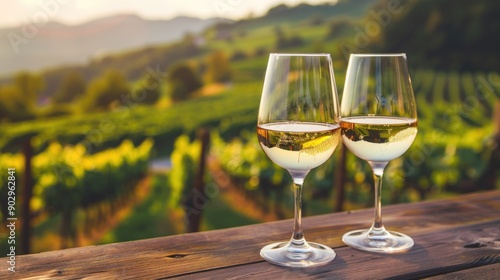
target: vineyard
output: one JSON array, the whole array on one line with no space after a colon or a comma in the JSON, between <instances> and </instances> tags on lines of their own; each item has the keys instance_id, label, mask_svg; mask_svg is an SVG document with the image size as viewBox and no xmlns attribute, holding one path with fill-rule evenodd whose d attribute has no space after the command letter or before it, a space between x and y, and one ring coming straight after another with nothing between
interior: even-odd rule
<instances>
[{"instance_id":1,"label":"vineyard","mask_svg":"<svg viewBox=\"0 0 500 280\"><path fill-rule=\"evenodd\" d=\"M34 215L61 215L59 231L63 248L74 245L76 234L74 219L79 210L85 217L85 224L80 226L86 229L96 228L99 224L105 222L106 216L127 199L140 179L147 173L148 161L153 144L152 140L146 140L136 147L129 141L123 141L118 147L94 154L87 154L84 145L68 146L63 147L58 143L51 143L44 151L33 158L32 171L37 180L33 188L33 195L30 201L30 212ZM22 154L1 154L0 159L2 166L7 163L10 168L15 168L18 178L24 174L23 158ZM2 186L7 186L7 175L1 174L0 179ZM8 217L6 205L2 205L2 218ZM5 198L7 189L3 187L0 191Z\"/></svg>"},{"instance_id":2,"label":"vineyard","mask_svg":"<svg viewBox=\"0 0 500 280\"><path fill-rule=\"evenodd\" d=\"M169 191L162 197L166 201L155 201L154 193L150 193L149 203L166 203L165 210L175 214L168 235L186 231L186 219L182 217L191 214L202 215L202 229L225 227L224 223L206 224L206 220L215 219L200 213L211 213L215 203L208 204L208 199L220 199L230 187L259 213L277 218L291 218L292 193L289 189L291 181L286 171L273 164L260 149L255 134L256 109L260 96L260 83L248 83L228 88L218 95L198 98L167 110L151 110L140 106L108 115L104 122L101 115L84 118L76 117L55 125L42 122L26 124L7 131L6 135L25 135L27 131L38 131L32 140L36 153L32 160L32 172L36 179L30 204L30 212L41 217L58 214L62 248L75 245L76 229L95 228L130 199L135 187L144 176L158 176L147 173L151 159L168 155L173 165L165 179L156 183ZM491 120L498 113L500 86L500 76L495 73L476 73L438 72L418 68L412 73L419 117L419 131L416 141L406 154L390 163L385 177L388 182L383 195L384 203L410 202L463 192L477 191L470 186L498 186L498 181L492 185L486 184L487 180L496 177L497 168L494 163L498 154L493 137L498 131L498 116ZM333 208L347 210L371 206L372 186L369 167L348 152L342 159L342 146L330 160L310 173L305 182L304 213L308 215L332 212ZM204 178L205 188L197 209L186 208L186 202L193 193L193 180L200 158L200 145L194 134L199 127L210 129L209 169ZM16 169L20 177L24 171L22 152L2 154L0 161L5 171L9 167ZM62 125L68 128L67 133L54 137L56 127ZM341 186L338 179L343 163L346 169ZM226 201L227 209L237 212L238 206ZM2 173L2 193L6 192L6 175ZM258 215L252 219L234 218L242 222L259 221ZM6 217L7 206L2 204L2 217ZM216 180L222 171L226 180ZM218 162L217 169L210 162ZM12 140L6 147L14 145ZM233 221L233 226L241 223Z\"/></svg>"},{"instance_id":3,"label":"vineyard","mask_svg":"<svg viewBox=\"0 0 500 280\"><path fill-rule=\"evenodd\" d=\"M193 66L203 74L207 74L206 56L215 51L227 54L231 77L228 81L210 82L205 86L217 89L174 104L167 99L147 106L133 93L119 106L108 111L77 112L63 117L42 117L16 122L5 122L0 117L0 198L8 194L9 167L16 170L16 211L19 215L21 244L33 240L32 252L82 245L116 242L183 233L194 230L208 230L293 217L293 203L290 176L285 170L272 163L259 146L256 135L256 120L268 52L279 50L285 52L332 52L338 94L341 99L347 64L344 46L355 45L366 22L375 24L374 11L383 12L375 6L367 17L329 20L330 11L320 6L301 5L289 10L281 6L266 17L244 20L233 25L222 23L200 35L206 45L196 46L196 52L185 53L186 40L176 44L149 48L105 57L97 64L80 67L85 76L98 76L107 66L119 68L132 83L139 84L141 74L152 70L163 78L167 66L180 61ZM500 73L471 70L437 70L417 59L409 62L413 86L416 98L418 115L418 135L411 148L401 157L392 161L387 167L382 198L384 204L418 201L500 187L498 176L500 163ZM303 212L305 216L373 206L372 176L369 166L339 145L331 159L309 173L304 184ZM46 91L53 91L69 67L45 73L52 86ZM372 1L345 1L344 5L359 5L357 14L368 13ZM368 45L360 51L370 51L369 43L391 42L368 33L363 35ZM3 222L9 215L9 205L2 199L0 207ZM163 99L171 84L163 80L158 82ZM152 167L156 161L169 162L160 172ZM208 146L198 135L201 130L209 132ZM401 27L395 23L379 29L381 37L387 29ZM303 12L311 9L316 14L329 14L324 17L314 17ZM416 17L407 17L412 22L402 29L421 26L413 21ZM421 36L435 33L418 27ZM2 239L6 235L5 228L0 231Z\"/></svg>"},{"instance_id":4,"label":"vineyard","mask_svg":"<svg viewBox=\"0 0 500 280\"><path fill-rule=\"evenodd\" d=\"M386 177L388 189L383 197L389 203L423 200L449 193L471 192L478 189L469 189L472 185L488 187L486 180L493 177L493 183L490 187L494 186L498 170L494 162L499 162L494 136L499 130L499 115L500 82L499 75L493 74L449 73L418 69L413 75L414 86L419 116L419 133L415 142L407 153L389 164ZM271 163L260 149L253 131L244 131L240 138L227 143L222 141L217 136L213 141L212 153L223 163L224 169L245 189L249 196L261 200L264 207L284 199L273 199L290 193L286 188L289 184L289 176L282 169ZM330 209L350 209L371 205L371 180L369 167L349 153L345 160L346 167L345 182L343 186L335 186L335 177L338 176L337 166L343 164L340 158L341 152L336 151L331 161L320 167L309 175L305 190L311 199L322 198ZM343 188L347 191L344 205L340 207L332 205L337 188ZM491 120L496 111L495 123Z\"/></svg>"}]
</instances>

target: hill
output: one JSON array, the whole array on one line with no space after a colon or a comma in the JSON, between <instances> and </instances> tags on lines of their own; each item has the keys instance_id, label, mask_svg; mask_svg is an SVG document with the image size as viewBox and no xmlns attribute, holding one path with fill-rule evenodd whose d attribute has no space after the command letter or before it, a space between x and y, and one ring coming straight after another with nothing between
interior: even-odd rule
<instances>
[{"instance_id":1,"label":"hill","mask_svg":"<svg viewBox=\"0 0 500 280\"><path fill-rule=\"evenodd\" d=\"M429 68L445 70L472 71L498 71L498 65L500 61L500 37L496 34L500 34L500 2L496 1L482 0L471 1L463 0L424 0L416 1L406 0L402 2L405 8L398 14L387 20L387 24L382 30L380 37L373 41L372 49L376 51L391 52L407 52L412 65ZM389 0L382 0L375 9L381 10L388 5Z\"/></svg>"},{"instance_id":2,"label":"hill","mask_svg":"<svg viewBox=\"0 0 500 280\"><path fill-rule=\"evenodd\" d=\"M305 4L294 6L279 5L270 9L268 13L261 17L236 21L211 19L207 20L179 17L167 22L161 21L147 21L132 15L124 15L96 20L79 26L67 26L56 23L49 23L27 44L20 45L21 52L17 55L12 55L11 47L5 48L6 41L0 41L0 60L5 61L0 67L0 75L4 71L35 70L44 69L40 71L45 81L45 86L41 96L50 97L57 89L63 77L70 72L79 72L88 82L100 75L108 68L120 69L130 81L136 80L149 71L165 71L169 65L179 60L190 59L219 47L214 41L228 42L228 37L236 38L224 46L230 45L228 51L232 52L242 42L247 42L238 38L240 33L251 33L260 40L266 41L265 46L267 52L271 51L270 46L275 39L273 33L262 33L262 30L275 26L293 26L311 19L322 19L326 26L328 20L339 17L361 18L373 4L373 0L341 0L336 5L326 4L314 6ZM0 83L10 83L11 77L5 76ZM212 37L208 34L212 31L220 35ZM184 36L188 31L195 36ZM244 45L247 51L251 50L249 45ZM9 30L1 30L4 34Z\"/></svg>"},{"instance_id":3,"label":"hill","mask_svg":"<svg viewBox=\"0 0 500 280\"><path fill-rule=\"evenodd\" d=\"M165 22L145 21L135 16L125 15L93 21L80 26L70 27L52 23L47 24L28 44L20 46L32 48L33 54L49 59L50 55L36 53L48 51L73 58L63 61L71 66L58 65L40 72L46 82L41 96L50 97L57 89L63 77L70 72L79 72L88 81L100 76L107 68L119 69L130 81L136 80L149 71L163 72L175 61L197 59L216 49L221 49L230 56L239 53L245 60L258 52L262 55L276 51L328 52L333 54L336 61L345 64L340 58L347 58L349 52L407 52L412 67L474 71L478 70L485 71L494 70L499 61L497 51L500 47L497 37L492 36L500 24L487 24L498 22L495 13L500 5L483 0L478 0L476 5L461 3L453 6L451 0L421 1L402 1L386 21L382 17L392 2L388 0L341 0L335 5L329 4L315 5L301 4L294 6L279 5L272 8L262 17L244 19L236 22L182 18L173 19L170 23L193 31L193 36L184 36L178 28L175 33L170 32ZM37 40L47 37L46 32L58 29L78 30L81 38L86 34L94 39L71 41L76 35L62 32L57 40L45 42L46 46L37 50ZM6 67L13 71L27 63L34 63L35 59L28 58L25 53L21 53L24 57L2 59L5 48L0 48L0 60L7 62L0 65L0 70ZM277 32L282 32L291 43L298 42L298 46L284 47L276 46ZM9 83L11 78L3 78L0 83ZM113 39L105 37L114 30ZM376 23L377 29L366 31ZM57 63L57 59L51 59L51 63ZM73 62L82 58L82 63ZM116 51L105 52L104 49ZM343 67L347 65L336 64Z\"/></svg>"},{"instance_id":4,"label":"hill","mask_svg":"<svg viewBox=\"0 0 500 280\"><path fill-rule=\"evenodd\" d=\"M70 26L55 22L41 23L37 24L33 23L17 27L0 29L0 75L5 75L22 70L37 71L45 68L63 65L88 63L89 59L120 51L136 48L141 48L149 45L170 42L181 39L187 33L197 33L220 20L215 18L209 19L201 19L189 17L178 17L168 20L146 20L134 15L117 15L91 21L80 25Z\"/></svg>"},{"instance_id":5,"label":"hill","mask_svg":"<svg viewBox=\"0 0 500 280\"><path fill-rule=\"evenodd\" d=\"M289 6L284 4L278 5L270 9L264 16L253 19L241 20L233 24L233 26L249 29L265 26L285 24L288 23L297 23L306 20L321 18L322 19L333 19L339 17L362 18L378 0L339 0L334 4L330 4L325 0L325 4L313 5L303 3L295 6Z\"/></svg>"}]
</instances>

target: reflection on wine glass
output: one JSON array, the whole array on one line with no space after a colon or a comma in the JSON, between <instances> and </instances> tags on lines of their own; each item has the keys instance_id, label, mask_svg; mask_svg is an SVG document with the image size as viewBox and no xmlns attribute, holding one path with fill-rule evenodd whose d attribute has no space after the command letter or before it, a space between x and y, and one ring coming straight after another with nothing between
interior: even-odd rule
<instances>
[{"instance_id":1,"label":"reflection on wine glass","mask_svg":"<svg viewBox=\"0 0 500 280\"><path fill-rule=\"evenodd\" d=\"M414 244L413 239L405 234L386 230L382 222L381 205L381 192L383 172L389 161L403 155L413 142L417 134L417 120L416 105L410 78L407 66L405 54L351 54L349 61L341 106L341 131L343 143L356 156L367 161L373 170L375 186L375 214L374 221L370 229L357 230L346 233L343 237L343 242L354 248L367 251L389 253L394 253L408 251Z\"/></svg>"},{"instance_id":2,"label":"reflection on wine glass","mask_svg":"<svg viewBox=\"0 0 500 280\"><path fill-rule=\"evenodd\" d=\"M258 116L257 134L259 142L263 150L272 161L290 173L294 183L294 201L295 205L293 234L290 241L274 243L266 246L261 250L261 256L271 263L284 266L300 267L315 266L325 264L333 260L336 254L332 249L324 245L308 242L304 238L301 219L302 188L304 180L310 170L322 164L330 158L340 141L339 106L331 59L329 54L271 54L268 62Z\"/></svg>"}]
</instances>

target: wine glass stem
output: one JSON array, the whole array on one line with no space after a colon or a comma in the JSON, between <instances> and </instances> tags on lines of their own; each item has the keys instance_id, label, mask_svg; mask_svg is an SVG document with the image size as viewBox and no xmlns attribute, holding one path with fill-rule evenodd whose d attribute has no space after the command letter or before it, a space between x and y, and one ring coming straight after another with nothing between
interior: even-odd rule
<instances>
[{"instance_id":1,"label":"wine glass stem","mask_svg":"<svg viewBox=\"0 0 500 280\"><path fill-rule=\"evenodd\" d=\"M291 242L293 246L300 247L305 246L305 241L303 233L302 222L302 197L303 183L304 179L298 179L294 178L294 225L293 234Z\"/></svg>"},{"instance_id":2,"label":"wine glass stem","mask_svg":"<svg viewBox=\"0 0 500 280\"><path fill-rule=\"evenodd\" d=\"M374 221L372 226L371 231L378 232L382 232L385 230L382 222L381 203L381 196L383 176L384 170L388 163L389 162L369 162L370 166L372 167L374 179L374 184L375 190Z\"/></svg>"}]
</instances>

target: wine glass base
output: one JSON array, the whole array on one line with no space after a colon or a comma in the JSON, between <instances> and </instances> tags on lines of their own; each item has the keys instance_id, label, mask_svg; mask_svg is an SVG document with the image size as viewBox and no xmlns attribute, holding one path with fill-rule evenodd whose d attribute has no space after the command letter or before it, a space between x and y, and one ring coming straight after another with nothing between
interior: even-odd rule
<instances>
[{"instance_id":1,"label":"wine glass base","mask_svg":"<svg viewBox=\"0 0 500 280\"><path fill-rule=\"evenodd\" d=\"M291 245L291 242L280 242L276 243L270 244L261 249L260 254L264 259L273 264L282 266L293 267L311 267L323 265L329 263L335 258L336 254L331 248L317 243L309 242L303 246L299 247Z\"/></svg>"},{"instance_id":2,"label":"wine glass base","mask_svg":"<svg viewBox=\"0 0 500 280\"><path fill-rule=\"evenodd\" d=\"M384 231L380 234L374 234L369 228L364 230L357 230L348 232L344 234L342 239L345 244L353 248L365 251L383 253L402 253L407 251L413 247L414 243L412 238L402 233L391 231Z\"/></svg>"}]
</instances>

